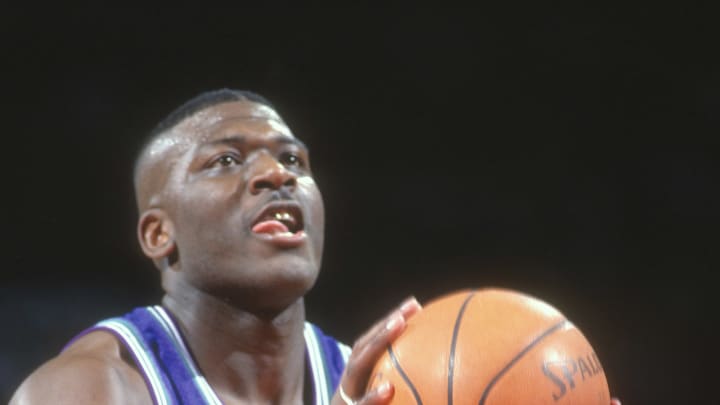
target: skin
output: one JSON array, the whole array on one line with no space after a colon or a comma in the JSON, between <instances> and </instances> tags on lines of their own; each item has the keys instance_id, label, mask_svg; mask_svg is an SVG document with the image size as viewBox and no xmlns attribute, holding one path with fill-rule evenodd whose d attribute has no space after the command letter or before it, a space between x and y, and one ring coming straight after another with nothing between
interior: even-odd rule
<instances>
[{"instance_id":1,"label":"skin","mask_svg":"<svg viewBox=\"0 0 720 405\"><path fill-rule=\"evenodd\" d=\"M303 328L305 319L304 296L314 284L320 269L323 242L324 212L321 194L313 180L308 152L274 110L248 100L219 104L197 112L154 140L139 158L135 181L139 211L138 238L144 254L159 268L165 294L161 303L175 316L202 372L224 404L302 404L305 368ZM29 376L14 394L10 404L151 404L150 394L129 353L113 335L102 331L87 334ZM407 320L421 308L412 296L386 315L356 341L340 384L348 395L362 405L388 404L395 389L389 385L364 393L373 366L388 345L403 332ZM268 242L249 231L257 215L272 201L292 201L302 211L306 239L290 246ZM345 404L336 392L332 405Z\"/></svg>"},{"instance_id":2,"label":"skin","mask_svg":"<svg viewBox=\"0 0 720 405\"><path fill-rule=\"evenodd\" d=\"M311 174L308 152L273 109L248 101L223 103L202 110L155 139L140 156L135 181L139 211L138 238L143 251L161 271L164 292L163 305L174 314L205 377L225 404L302 404L305 363L303 330L305 315L303 296L314 284L320 268L323 242L324 214L322 198ZM42 366L24 381L11 400L11 404L140 404L151 403L149 392L131 357L112 334L95 331L79 339L59 355ZM373 364L387 345L403 331L406 319L419 310L418 302L411 297L358 339L341 382L347 393L364 404L384 404L392 397L393 387L383 387L367 394L363 392ZM251 232L253 220L270 201L293 201L302 213L306 237L302 243L286 246L269 243ZM332 404L344 403L336 394Z\"/></svg>"}]
</instances>

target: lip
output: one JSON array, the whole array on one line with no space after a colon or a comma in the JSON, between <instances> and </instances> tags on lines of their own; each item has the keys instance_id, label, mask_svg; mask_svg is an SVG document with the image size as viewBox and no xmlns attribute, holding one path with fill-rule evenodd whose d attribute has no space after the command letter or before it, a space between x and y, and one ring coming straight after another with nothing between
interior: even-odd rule
<instances>
[{"instance_id":1,"label":"lip","mask_svg":"<svg viewBox=\"0 0 720 405\"><path fill-rule=\"evenodd\" d=\"M307 235L304 230L300 230L294 234L263 234L253 233L253 236L263 241L271 244L278 247L283 248L291 248L298 247L305 243L307 239Z\"/></svg>"},{"instance_id":2,"label":"lip","mask_svg":"<svg viewBox=\"0 0 720 405\"><path fill-rule=\"evenodd\" d=\"M283 201L274 201L264 205L260 211L254 216L250 226L251 234L260 240L282 248L288 248L297 247L303 244L307 239L307 235L304 229L304 218L302 210L298 202L285 200ZM253 232L252 229L256 224L268 216L277 211L286 211L292 214L299 228L293 233L290 232L270 234Z\"/></svg>"}]
</instances>

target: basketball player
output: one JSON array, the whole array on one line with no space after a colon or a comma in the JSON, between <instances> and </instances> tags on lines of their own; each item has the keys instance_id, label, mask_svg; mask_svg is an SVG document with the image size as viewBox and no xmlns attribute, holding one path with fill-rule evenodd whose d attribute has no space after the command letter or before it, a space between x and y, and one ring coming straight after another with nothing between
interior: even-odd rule
<instances>
[{"instance_id":1,"label":"basketball player","mask_svg":"<svg viewBox=\"0 0 720 405\"><path fill-rule=\"evenodd\" d=\"M138 237L142 250L160 271L164 294L161 305L139 308L121 317L104 320L74 338L57 357L44 364L21 384L10 404L351 404L387 404L395 388L387 384L365 394L364 389L374 362L405 327L407 319L421 309L415 298L409 298L355 342L352 351L306 321L303 298L318 277L323 244L324 210L321 195L313 179L306 147L297 139L267 100L250 92L221 90L202 94L177 109L158 126L140 154L135 167L135 188L139 212Z\"/></svg>"}]
</instances>

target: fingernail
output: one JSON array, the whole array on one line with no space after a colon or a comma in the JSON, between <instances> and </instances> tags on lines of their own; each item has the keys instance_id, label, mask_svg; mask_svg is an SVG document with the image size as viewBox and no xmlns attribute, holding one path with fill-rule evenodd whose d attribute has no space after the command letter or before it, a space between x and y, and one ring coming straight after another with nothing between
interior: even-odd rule
<instances>
[{"instance_id":1,"label":"fingernail","mask_svg":"<svg viewBox=\"0 0 720 405\"><path fill-rule=\"evenodd\" d=\"M421 306L415 297L411 297L407 300L401 306L401 311L405 312L409 310L413 307L421 307Z\"/></svg>"},{"instance_id":2,"label":"fingernail","mask_svg":"<svg viewBox=\"0 0 720 405\"><path fill-rule=\"evenodd\" d=\"M386 381L382 383L377 389L378 394L383 396L389 393L391 386L389 382L387 381Z\"/></svg>"},{"instance_id":3,"label":"fingernail","mask_svg":"<svg viewBox=\"0 0 720 405\"><path fill-rule=\"evenodd\" d=\"M396 314L394 314L391 318L386 325L386 329L388 330L392 330L396 328L401 322L403 319L402 315Z\"/></svg>"}]
</instances>

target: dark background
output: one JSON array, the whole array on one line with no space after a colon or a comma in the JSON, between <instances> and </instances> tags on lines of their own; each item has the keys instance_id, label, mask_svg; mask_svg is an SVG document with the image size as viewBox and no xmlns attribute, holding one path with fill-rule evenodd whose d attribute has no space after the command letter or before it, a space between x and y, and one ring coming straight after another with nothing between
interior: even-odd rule
<instances>
[{"instance_id":1,"label":"dark background","mask_svg":"<svg viewBox=\"0 0 720 405\"><path fill-rule=\"evenodd\" d=\"M612 392L628 404L709 403L718 375L715 286L709 276L717 269L718 197L717 133L720 128L720 64L716 63L718 32L715 15L708 9L652 4L550 6L542 2L532 5L478 5L473 8L412 8L388 5L371 8L298 8L275 4L261 8L238 4L226 7L191 6L8 8L0 16L2 76L2 274L0 298L4 328L0 340L0 400L8 398L23 378L62 347L77 332L98 320L159 299L158 276L137 247L131 176L133 158L145 133L173 108L201 91L222 87L251 89L271 99L297 134L310 145L315 173L326 200L327 232L323 274L307 300L310 319L348 343L405 296L414 294L422 301L461 288L499 286L517 289L542 297L563 311L588 337L602 361Z\"/></svg>"}]
</instances>

